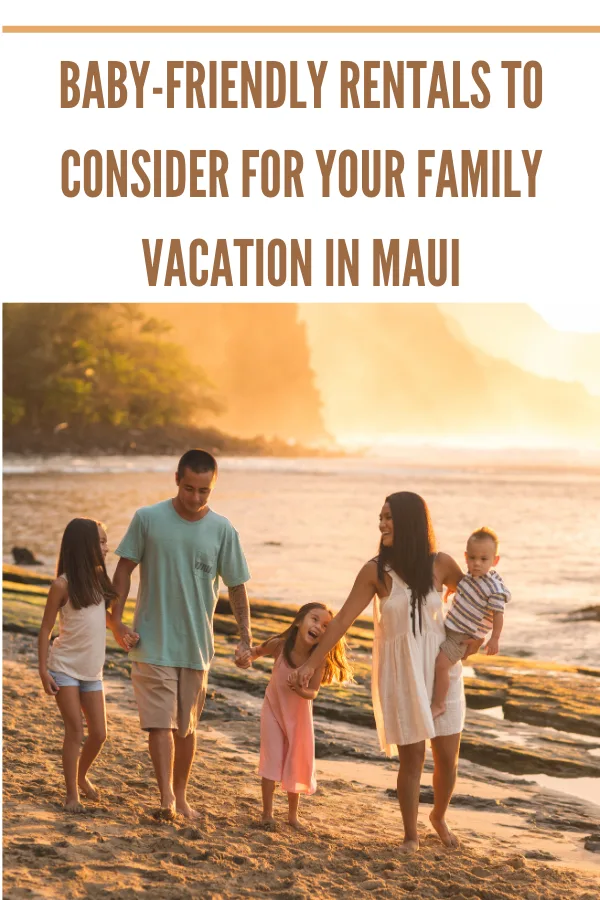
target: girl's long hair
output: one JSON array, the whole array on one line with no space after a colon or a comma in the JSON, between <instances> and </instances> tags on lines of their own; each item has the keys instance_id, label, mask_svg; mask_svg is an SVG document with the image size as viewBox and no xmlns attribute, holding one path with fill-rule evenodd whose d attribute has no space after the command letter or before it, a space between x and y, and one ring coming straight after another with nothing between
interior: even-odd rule
<instances>
[{"instance_id":1,"label":"girl's long hair","mask_svg":"<svg viewBox=\"0 0 600 900\"><path fill-rule=\"evenodd\" d=\"M67 578L69 600L75 609L81 609L104 602L107 608L116 595L107 573L100 543L99 527L104 527L101 523L89 518L75 518L70 521L66 527L62 538L57 567L57 576L63 575Z\"/></svg>"},{"instance_id":2,"label":"girl's long hair","mask_svg":"<svg viewBox=\"0 0 600 900\"><path fill-rule=\"evenodd\" d=\"M328 653L324 661L324 667L321 684L326 685L334 682L341 683L352 679L352 667L347 658L347 644L344 636ZM290 667L294 668L294 664L291 658L299 628L303 620L312 610L317 609L326 610L333 618L333 614L325 604L318 602L311 602L302 606L298 611L290 627L278 637L284 641L282 651L285 660ZM316 645L311 648L311 652L315 649Z\"/></svg>"},{"instance_id":3,"label":"girl's long hair","mask_svg":"<svg viewBox=\"0 0 600 900\"><path fill-rule=\"evenodd\" d=\"M393 523L393 546L387 547L380 543L377 565L378 580L382 583L386 567L390 568L410 587L412 630L416 636L416 620L418 615L420 632L422 628L422 607L433 586L433 560L435 552L435 537L427 505L420 495L406 491L390 494L385 501L390 507Z\"/></svg>"}]
</instances>

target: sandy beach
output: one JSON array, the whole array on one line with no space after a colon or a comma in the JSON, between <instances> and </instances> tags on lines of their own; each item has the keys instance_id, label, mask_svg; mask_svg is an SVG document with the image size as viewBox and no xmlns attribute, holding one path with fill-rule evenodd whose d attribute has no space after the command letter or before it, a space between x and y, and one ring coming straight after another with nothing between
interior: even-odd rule
<instances>
[{"instance_id":1,"label":"sandy beach","mask_svg":"<svg viewBox=\"0 0 600 900\"><path fill-rule=\"evenodd\" d=\"M594 840L600 841L600 807L462 760L450 821L462 844L458 850L446 850L427 826L431 766L427 763L422 784L421 830L423 842L418 856L400 857L401 822L394 794L395 774L393 763L378 759L372 730L339 724L317 717L317 746L343 746L350 733L360 750L355 758L320 758L318 762L319 792L300 805L306 830L300 835L285 824L285 796L278 801L278 830L267 833L258 826L261 787L257 776L259 695L213 684L225 681L227 640L220 636L215 674L198 734L198 761L191 779L191 799L201 816L193 825L183 819L159 825L150 817L156 802L156 790L144 736L139 730L132 692L120 658L111 655L106 683L109 736L94 773L103 798L77 817L62 812L63 787L60 759L62 724L54 702L43 694L36 671L34 638L28 634L4 633L4 898L134 898L150 896L166 900L197 897L219 900L267 895L285 900L376 897L455 898L550 900L595 900L599 893L600 855L591 851Z\"/></svg>"}]
</instances>

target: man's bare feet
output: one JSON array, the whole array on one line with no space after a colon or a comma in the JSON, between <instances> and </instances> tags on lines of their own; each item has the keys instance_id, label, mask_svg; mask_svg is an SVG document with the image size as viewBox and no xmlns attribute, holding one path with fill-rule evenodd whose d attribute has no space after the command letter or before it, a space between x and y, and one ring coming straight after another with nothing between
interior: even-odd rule
<instances>
[{"instance_id":1,"label":"man's bare feet","mask_svg":"<svg viewBox=\"0 0 600 900\"><path fill-rule=\"evenodd\" d=\"M176 804L175 797L172 793L171 795L163 796L162 795L160 807L152 813L153 818L159 821L173 821L176 817Z\"/></svg>"},{"instance_id":2,"label":"man's bare feet","mask_svg":"<svg viewBox=\"0 0 600 900\"><path fill-rule=\"evenodd\" d=\"M186 818L190 820L196 820L200 817L200 813L199 813L188 804L186 800L176 800L176 811L180 814Z\"/></svg>"},{"instance_id":3,"label":"man's bare feet","mask_svg":"<svg viewBox=\"0 0 600 900\"><path fill-rule=\"evenodd\" d=\"M169 806L170 807L161 807L152 813L153 818L158 821L166 821L164 822L174 821L176 817L176 812L173 807Z\"/></svg>"},{"instance_id":4,"label":"man's bare feet","mask_svg":"<svg viewBox=\"0 0 600 900\"><path fill-rule=\"evenodd\" d=\"M270 831L274 831L277 826L276 820L274 819L272 815L262 814L260 822L261 826L266 830Z\"/></svg>"},{"instance_id":5,"label":"man's bare feet","mask_svg":"<svg viewBox=\"0 0 600 900\"><path fill-rule=\"evenodd\" d=\"M415 853L419 850L419 843L418 839L414 839L408 840L406 838L400 846L399 851L401 854L408 855Z\"/></svg>"},{"instance_id":6,"label":"man's bare feet","mask_svg":"<svg viewBox=\"0 0 600 900\"><path fill-rule=\"evenodd\" d=\"M84 812L84 808L80 802L78 797L74 798L67 796L64 805L64 810L71 813L80 813Z\"/></svg>"},{"instance_id":7,"label":"man's bare feet","mask_svg":"<svg viewBox=\"0 0 600 900\"><path fill-rule=\"evenodd\" d=\"M440 716L444 714L446 708L444 703L432 703L431 710L432 716L434 720Z\"/></svg>"},{"instance_id":8,"label":"man's bare feet","mask_svg":"<svg viewBox=\"0 0 600 900\"><path fill-rule=\"evenodd\" d=\"M432 811L429 816L430 821L432 826L440 838L443 844L447 847L458 847L460 843L458 839L448 828L444 818L438 818Z\"/></svg>"},{"instance_id":9,"label":"man's bare feet","mask_svg":"<svg viewBox=\"0 0 600 900\"><path fill-rule=\"evenodd\" d=\"M80 781L78 782L78 786L80 794L90 800L97 801L100 799L100 793L92 784L86 776Z\"/></svg>"}]
</instances>

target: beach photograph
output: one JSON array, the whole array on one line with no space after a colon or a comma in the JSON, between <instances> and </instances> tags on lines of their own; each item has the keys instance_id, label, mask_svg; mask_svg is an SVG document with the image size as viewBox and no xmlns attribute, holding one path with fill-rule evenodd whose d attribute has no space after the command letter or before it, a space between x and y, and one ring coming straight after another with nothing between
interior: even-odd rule
<instances>
[{"instance_id":1,"label":"beach photograph","mask_svg":"<svg viewBox=\"0 0 600 900\"><path fill-rule=\"evenodd\" d=\"M287 900L377 897L596 900L600 889L600 581L600 329L576 330L523 303L7 303L3 304L3 894L5 898L224 900L270 896Z\"/></svg>"}]
</instances>

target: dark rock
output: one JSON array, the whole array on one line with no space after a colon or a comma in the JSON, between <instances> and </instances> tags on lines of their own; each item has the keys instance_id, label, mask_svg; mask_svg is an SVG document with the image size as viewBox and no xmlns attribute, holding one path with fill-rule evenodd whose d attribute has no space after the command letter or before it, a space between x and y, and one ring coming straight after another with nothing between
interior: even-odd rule
<instances>
[{"instance_id":1,"label":"dark rock","mask_svg":"<svg viewBox=\"0 0 600 900\"><path fill-rule=\"evenodd\" d=\"M555 705L555 698L549 698L548 693L539 700L530 698L512 698L503 704L504 719L511 721L524 722L543 727L552 727L560 731L584 734L600 738L600 705L594 710L580 702L580 698L571 696L563 697L563 706Z\"/></svg>"},{"instance_id":2,"label":"dark rock","mask_svg":"<svg viewBox=\"0 0 600 900\"><path fill-rule=\"evenodd\" d=\"M211 448L213 455L245 456L320 457L345 456L345 451L337 447L306 447L277 437L269 438L261 437L245 438L227 434L212 428L200 428L172 423L166 426L152 426L142 429L129 429L124 426L88 422L77 426L72 422L70 427L56 430L52 427L32 429L30 425L20 424L4 430L4 452L26 455L39 455L43 456L63 454L96 456L122 454L179 456L182 446Z\"/></svg>"},{"instance_id":3,"label":"dark rock","mask_svg":"<svg viewBox=\"0 0 600 900\"><path fill-rule=\"evenodd\" d=\"M497 706L501 706L506 700L508 695L507 687L498 685L496 681L487 681L465 677L465 694L468 707L472 709L485 709Z\"/></svg>"},{"instance_id":4,"label":"dark rock","mask_svg":"<svg viewBox=\"0 0 600 900\"><path fill-rule=\"evenodd\" d=\"M600 621L600 605L592 605L590 606L584 607L569 613L565 618L566 621Z\"/></svg>"},{"instance_id":5,"label":"dark rock","mask_svg":"<svg viewBox=\"0 0 600 900\"><path fill-rule=\"evenodd\" d=\"M507 797L502 800L502 805L510 808L522 810L524 809L530 811L530 805L529 800L521 797ZM529 781L524 779L516 781L520 785L530 786L538 784L534 781ZM510 783L508 780L506 783Z\"/></svg>"},{"instance_id":6,"label":"dark rock","mask_svg":"<svg viewBox=\"0 0 600 900\"><path fill-rule=\"evenodd\" d=\"M248 675L239 675L222 671L216 671L214 667L211 670L210 676L212 683L220 687L243 691L250 694L263 696L266 687L267 679L263 677L260 679L254 678ZM247 670L238 670L244 672Z\"/></svg>"},{"instance_id":7,"label":"dark rock","mask_svg":"<svg viewBox=\"0 0 600 900\"><path fill-rule=\"evenodd\" d=\"M326 700L320 696L315 703L315 715L320 715L332 721L340 721L372 729L376 728L372 708L363 708L360 706L348 703L342 705L340 702Z\"/></svg>"},{"instance_id":8,"label":"dark rock","mask_svg":"<svg viewBox=\"0 0 600 900\"><path fill-rule=\"evenodd\" d=\"M264 636L258 632L261 640L273 634L278 633L289 627L290 620L294 618L298 610L298 606L270 603L261 599L251 598L250 602L253 621L267 619L269 627L275 624L275 628L271 627L265 631ZM372 639L373 625L372 618L358 618L348 633L350 638L358 638L369 641L369 651ZM232 617L231 607L227 596L219 595L215 613L219 615Z\"/></svg>"},{"instance_id":9,"label":"dark rock","mask_svg":"<svg viewBox=\"0 0 600 900\"><path fill-rule=\"evenodd\" d=\"M233 635L239 635L239 630L236 622L231 616L227 617L219 615L214 615L214 634Z\"/></svg>"},{"instance_id":10,"label":"dark rock","mask_svg":"<svg viewBox=\"0 0 600 900\"><path fill-rule=\"evenodd\" d=\"M317 759L338 758L343 757L364 760L379 760L381 757L372 753L361 751L351 745L330 740L323 740L315 739L315 754Z\"/></svg>"},{"instance_id":11,"label":"dark rock","mask_svg":"<svg viewBox=\"0 0 600 900\"><path fill-rule=\"evenodd\" d=\"M14 566L3 564L3 582L11 582L11 590L13 585L24 584L28 584L46 587L49 587L53 580L53 576L35 573L30 571L25 568L19 568Z\"/></svg>"},{"instance_id":12,"label":"dark rock","mask_svg":"<svg viewBox=\"0 0 600 900\"><path fill-rule=\"evenodd\" d=\"M590 834L584 841L584 845L585 849L596 853L600 853L600 833Z\"/></svg>"},{"instance_id":13,"label":"dark rock","mask_svg":"<svg viewBox=\"0 0 600 900\"><path fill-rule=\"evenodd\" d=\"M536 740L531 747L518 746L508 741L503 742L501 737L469 730L462 733L460 756L480 765L514 774L550 774L565 778L574 777L600 777L600 764L587 759L586 751L582 750L577 754L557 753L554 747L542 748L540 741Z\"/></svg>"},{"instance_id":14,"label":"dark rock","mask_svg":"<svg viewBox=\"0 0 600 900\"><path fill-rule=\"evenodd\" d=\"M36 559L32 551L25 547L15 547L12 548L12 553L15 564L19 566L38 565L43 565L43 563Z\"/></svg>"},{"instance_id":15,"label":"dark rock","mask_svg":"<svg viewBox=\"0 0 600 900\"><path fill-rule=\"evenodd\" d=\"M566 831L589 831L591 828L600 827L600 822L588 816L564 816L552 814L548 814L540 810L533 815L533 820L537 826ZM600 841L600 835L592 834L587 840L596 841Z\"/></svg>"},{"instance_id":16,"label":"dark rock","mask_svg":"<svg viewBox=\"0 0 600 900\"><path fill-rule=\"evenodd\" d=\"M577 673L591 677L600 677L600 669L596 668L584 667L577 667L576 670Z\"/></svg>"},{"instance_id":17,"label":"dark rock","mask_svg":"<svg viewBox=\"0 0 600 900\"><path fill-rule=\"evenodd\" d=\"M458 794L452 798L454 805L471 809L484 811L489 810L498 810L501 805L497 799L492 798L478 797L471 795L462 795ZM433 790L431 795L433 803Z\"/></svg>"},{"instance_id":18,"label":"dark rock","mask_svg":"<svg viewBox=\"0 0 600 900\"><path fill-rule=\"evenodd\" d=\"M529 850L524 853L525 858L548 861L553 861L558 859L558 857L547 851L539 850Z\"/></svg>"},{"instance_id":19,"label":"dark rock","mask_svg":"<svg viewBox=\"0 0 600 900\"><path fill-rule=\"evenodd\" d=\"M600 737L600 706L598 702L598 686L595 679L600 673L600 669L579 668L556 664L555 668L546 663L522 663L518 667L508 658L499 658L493 662L479 663L476 659L473 663L477 678L467 680L470 692L477 692L481 683L485 694L491 690L490 681L494 683L496 690L504 690L507 696L502 703L505 719L575 733ZM469 705L473 708L473 699Z\"/></svg>"}]
</instances>

